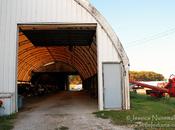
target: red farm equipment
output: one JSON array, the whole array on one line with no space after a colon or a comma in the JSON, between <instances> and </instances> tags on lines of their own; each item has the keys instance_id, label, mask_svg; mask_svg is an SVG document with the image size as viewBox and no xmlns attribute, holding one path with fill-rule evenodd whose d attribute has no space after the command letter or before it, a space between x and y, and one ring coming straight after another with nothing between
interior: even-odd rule
<instances>
[{"instance_id":1,"label":"red farm equipment","mask_svg":"<svg viewBox=\"0 0 175 130\"><path fill-rule=\"evenodd\" d=\"M148 88L152 90L146 90L146 92L147 94L152 96L153 97L161 98L162 97L166 97L164 96L169 95L171 97L175 97L175 75L171 75L169 79L169 82L165 84L166 85L162 87L158 87L156 86L150 85L136 81L130 81L130 84L136 85L135 86L131 88L136 89L140 88L138 87Z\"/></svg>"}]
</instances>

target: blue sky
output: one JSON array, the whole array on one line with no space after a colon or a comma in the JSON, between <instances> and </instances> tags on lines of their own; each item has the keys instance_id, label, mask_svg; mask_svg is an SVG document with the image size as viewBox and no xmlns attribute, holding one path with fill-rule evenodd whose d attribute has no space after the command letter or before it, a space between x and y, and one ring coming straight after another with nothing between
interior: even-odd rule
<instances>
[{"instance_id":1,"label":"blue sky","mask_svg":"<svg viewBox=\"0 0 175 130\"><path fill-rule=\"evenodd\" d=\"M104 15L115 31L123 45L129 57L131 66L130 67L131 70L141 70L154 71L163 74L166 78L171 74L175 73L175 57L174 59L175 53L175 0L105 0L101 1L97 0L90 0L93 5Z\"/></svg>"}]
</instances>

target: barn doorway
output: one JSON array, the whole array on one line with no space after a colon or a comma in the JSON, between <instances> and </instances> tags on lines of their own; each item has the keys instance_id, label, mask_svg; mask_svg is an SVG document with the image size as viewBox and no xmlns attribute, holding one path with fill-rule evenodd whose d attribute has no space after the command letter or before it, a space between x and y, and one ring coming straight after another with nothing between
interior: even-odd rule
<instances>
[{"instance_id":1,"label":"barn doorway","mask_svg":"<svg viewBox=\"0 0 175 130\"><path fill-rule=\"evenodd\" d=\"M61 91L66 91L77 92L82 91L87 93L91 97L97 99L98 95L97 65L97 57L96 28L97 24L48 24L40 25L42 24L29 25L19 24L18 27L19 32L18 36L18 67L17 69L18 73L17 77L18 101L18 108L22 108L23 104L28 97L32 98L34 97L35 99L40 96L45 96L57 93ZM98 103L96 103L96 107L98 107ZM77 79L74 82L73 79Z\"/></svg>"},{"instance_id":2,"label":"barn doorway","mask_svg":"<svg viewBox=\"0 0 175 130\"><path fill-rule=\"evenodd\" d=\"M81 77L78 75L69 75L68 80L69 78L69 90L72 91L82 91L83 90L82 81Z\"/></svg>"}]
</instances>

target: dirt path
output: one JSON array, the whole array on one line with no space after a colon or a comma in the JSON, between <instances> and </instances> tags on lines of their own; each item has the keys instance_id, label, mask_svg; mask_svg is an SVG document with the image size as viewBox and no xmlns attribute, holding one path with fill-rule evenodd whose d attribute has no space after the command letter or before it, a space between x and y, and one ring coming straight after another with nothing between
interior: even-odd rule
<instances>
[{"instance_id":1,"label":"dirt path","mask_svg":"<svg viewBox=\"0 0 175 130\"><path fill-rule=\"evenodd\" d=\"M51 96L45 97L40 101L37 101L41 99L36 99L36 101L31 102L29 106L28 104L23 111L19 113L15 123L15 126L13 130L130 130L130 129L118 126L115 126L111 124L109 120L101 119L95 117L92 113L92 112L97 111L97 105L96 100L93 99L89 97L86 93L82 92L60 92L62 93L58 93Z\"/></svg>"}]
</instances>

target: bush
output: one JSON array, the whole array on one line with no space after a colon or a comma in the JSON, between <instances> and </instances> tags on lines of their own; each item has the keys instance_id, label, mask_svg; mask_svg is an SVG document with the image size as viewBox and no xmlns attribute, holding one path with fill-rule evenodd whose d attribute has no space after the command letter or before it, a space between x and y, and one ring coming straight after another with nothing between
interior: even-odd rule
<instances>
[{"instance_id":1,"label":"bush","mask_svg":"<svg viewBox=\"0 0 175 130\"><path fill-rule=\"evenodd\" d=\"M130 71L129 74L129 78L130 80L139 81L160 81L164 80L164 76L161 74L156 73L151 71Z\"/></svg>"}]
</instances>

